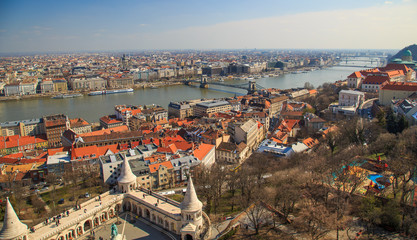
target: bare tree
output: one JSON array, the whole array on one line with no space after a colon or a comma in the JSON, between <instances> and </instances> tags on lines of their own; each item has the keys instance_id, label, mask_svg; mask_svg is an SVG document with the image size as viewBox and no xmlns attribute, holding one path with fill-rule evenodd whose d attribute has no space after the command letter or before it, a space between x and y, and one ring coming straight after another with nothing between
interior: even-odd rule
<instances>
[{"instance_id":1,"label":"bare tree","mask_svg":"<svg viewBox=\"0 0 417 240\"><path fill-rule=\"evenodd\" d=\"M266 221L269 211L263 207L260 203L261 202L257 202L252 204L252 205L245 209L245 212L248 220L251 225L255 230L255 231L256 236L259 232L259 230L263 223L266 223Z\"/></svg>"},{"instance_id":2,"label":"bare tree","mask_svg":"<svg viewBox=\"0 0 417 240\"><path fill-rule=\"evenodd\" d=\"M300 216L296 220L296 226L299 230L307 232L312 240L320 239L326 235L331 229L332 225L335 221L335 216L328 211L324 205L316 205L308 204L302 209Z\"/></svg>"}]
</instances>

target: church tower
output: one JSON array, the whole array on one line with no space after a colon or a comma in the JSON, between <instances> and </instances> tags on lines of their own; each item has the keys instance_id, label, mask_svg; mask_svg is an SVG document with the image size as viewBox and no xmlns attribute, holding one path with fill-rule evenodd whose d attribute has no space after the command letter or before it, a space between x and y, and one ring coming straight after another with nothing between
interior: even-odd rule
<instances>
[{"instance_id":1,"label":"church tower","mask_svg":"<svg viewBox=\"0 0 417 240\"><path fill-rule=\"evenodd\" d=\"M9 198L7 198L7 203L6 203L4 219L3 226L0 232L0 240L27 240L28 229L26 225L21 222L20 221L11 204L9 200Z\"/></svg>"},{"instance_id":2,"label":"church tower","mask_svg":"<svg viewBox=\"0 0 417 240\"><path fill-rule=\"evenodd\" d=\"M124 156L124 159L122 167L120 176L118 178L118 190L123 193L127 193L135 189L137 186L136 176L133 173L131 169L128 161L126 156Z\"/></svg>"},{"instance_id":3,"label":"church tower","mask_svg":"<svg viewBox=\"0 0 417 240\"><path fill-rule=\"evenodd\" d=\"M184 199L180 204L182 225L181 234L182 239L188 240L199 239L199 235L200 235L203 224L202 213L202 202L198 198L191 178L190 176L186 192Z\"/></svg>"}]
</instances>

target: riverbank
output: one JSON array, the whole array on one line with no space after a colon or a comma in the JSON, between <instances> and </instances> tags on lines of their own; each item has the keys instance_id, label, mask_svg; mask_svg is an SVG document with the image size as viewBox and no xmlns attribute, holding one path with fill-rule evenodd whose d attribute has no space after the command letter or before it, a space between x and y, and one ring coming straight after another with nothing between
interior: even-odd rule
<instances>
[{"instance_id":1,"label":"riverbank","mask_svg":"<svg viewBox=\"0 0 417 240\"><path fill-rule=\"evenodd\" d=\"M272 71L264 72L257 74L247 74L232 76L233 78L240 79L250 79L255 75L259 76L264 75L272 75L276 77L280 75L298 73L307 72L324 69L330 67L335 66L338 62L331 62L333 63L324 66L316 67L307 66L303 67L292 68L287 70L283 70L277 69ZM151 89L163 87L174 86L183 84L183 79L172 79L170 80L159 80L151 82L140 82L135 84L131 87L136 90L143 89ZM29 100L34 99L51 98L55 96L64 93L55 93L40 93L31 95L15 96L0 96L0 102L9 101ZM69 91L64 94L81 94L86 97L90 91ZM214 77L214 79L220 80L221 77ZM191 80L200 79L198 78L194 78Z\"/></svg>"}]
</instances>

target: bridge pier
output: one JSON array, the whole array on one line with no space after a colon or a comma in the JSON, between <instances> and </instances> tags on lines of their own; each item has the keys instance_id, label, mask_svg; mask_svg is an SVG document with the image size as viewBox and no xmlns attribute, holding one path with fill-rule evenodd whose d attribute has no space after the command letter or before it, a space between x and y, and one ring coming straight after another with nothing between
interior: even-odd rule
<instances>
[{"instance_id":1,"label":"bridge pier","mask_svg":"<svg viewBox=\"0 0 417 240\"><path fill-rule=\"evenodd\" d=\"M206 75L202 75L201 78L200 88L208 88L209 86L207 81L207 77Z\"/></svg>"},{"instance_id":2,"label":"bridge pier","mask_svg":"<svg viewBox=\"0 0 417 240\"><path fill-rule=\"evenodd\" d=\"M257 91L256 86L256 82L254 81L249 81L248 94L252 94L256 92Z\"/></svg>"}]
</instances>

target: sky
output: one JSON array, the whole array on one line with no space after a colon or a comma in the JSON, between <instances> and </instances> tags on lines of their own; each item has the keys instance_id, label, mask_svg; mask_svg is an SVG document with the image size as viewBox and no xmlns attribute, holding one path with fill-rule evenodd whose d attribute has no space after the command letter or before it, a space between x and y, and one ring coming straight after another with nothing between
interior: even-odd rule
<instances>
[{"instance_id":1,"label":"sky","mask_svg":"<svg viewBox=\"0 0 417 240\"><path fill-rule=\"evenodd\" d=\"M90 0L65 0L61 1L51 0L0 0L0 53L98 51L182 49L356 49L399 49L417 42L417 0L351 0L347 1L331 0L212 0L135 0Z\"/></svg>"}]
</instances>

